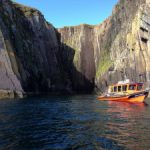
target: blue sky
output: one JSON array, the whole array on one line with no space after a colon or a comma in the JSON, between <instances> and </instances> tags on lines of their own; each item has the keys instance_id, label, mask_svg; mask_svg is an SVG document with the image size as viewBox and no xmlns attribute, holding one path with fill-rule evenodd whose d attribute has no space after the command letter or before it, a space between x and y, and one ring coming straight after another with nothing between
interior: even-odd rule
<instances>
[{"instance_id":1,"label":"blue sky","mask_svg":"<svg viewBox=\"0 0 150 150\"><path fill-rule=\"evenodd\" d=\"M38 9L44 14L44 15L47 21L51 23L56 27L59 28L65 26L69 26L82 24L84 23L93 25L101 23L104 20L109 16L111 15L113 7L117 2L119 0L17 0L15 1Z\"/></svg>"}]
</instances>

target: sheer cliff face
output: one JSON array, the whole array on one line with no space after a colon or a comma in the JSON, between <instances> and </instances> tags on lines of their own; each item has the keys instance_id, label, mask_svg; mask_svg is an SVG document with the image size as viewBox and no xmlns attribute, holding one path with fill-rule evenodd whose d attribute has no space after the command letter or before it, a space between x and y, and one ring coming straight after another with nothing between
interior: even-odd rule
<instances>
[{"instance_id":1,"label":"sheer cliff face","mask_svg":"<svg viewBox=\"0 0 150 150\"><path fill-rule=\"evenodd\" d=\"M80 25L82 26L75 27L71 27L65 28L58 30L60 34L61 42L62 43L68 47L72 49L74 54L73 55L73 60L72 62L75 69L76 67L76 73L74 72L70 72L70 76L72 76L73 89L80 90L86 89L84 90L92 91L94 87L95 69L94 54L93 47L94 49L93 40L94 42L93 35L93 27L88 25ZM65 46L64 49L66 49Z\"/></svg>"},{"instance_id":2,"label":"sheer cliff face","mask_svg":"<svg viewBox=\"0 0 150 150\"><path fill-rule=\"evenodd\" d=\"M42 14L38 10L21 5L17 4L13 4L7 0L0 0L0 79L1 77L0 84L0 89L7 90L11 90L23 92L23 91L28 92L42 92L40 91L49 92L55 92L59 91L66 90L68 82L63 74L63 70L58 59L58 53L59 49L56 31L53 26L46 22Z\"/></svg>"},{"instance_id":3,"label":"sheer cliff face","mask_svg":"<svg viewBox=\"0 0 150 150\"><path fill-rule=\"evenodd\" d=\"M72 47L75 51L74 63L77 68L86 78L90 80L95 79L95 84L102 92L105 88L108 84L116 82L123 79L126 75L130 80L137 81L143 81L148 83L150 74L149 73L150 69L150 65L149 61L150 55L149 47L150 17L149 12L150 8L149 1L143 0L120 0L112 12L112 16L107 19L101 24L96 26L84 25L77 26L73 27L66 27L58 30L61 35L61 41Z\"/></svg>"},{"instance_id":4,"label":"sheer cliff face","mask_svg":"<svg viewBox=\"0 0 150 150\"><path fill-rule=\"evenodd\" d=\"M150 57L150 40L149 36L150 30L150 4L149 0L120 0L113 10L112 16L99 25L93 26L85 24L79 26L67 27L57 30L50 24L46 22L42 14L38 10L18 4L10 2L9 0L0 0L0 89L0 93L4 91L15 91L19 95L23 92L73 92L71 91L80 92L91 92L96 86L102 92L108 84L123 79L124 73L130 80L143 81L149 83L150 73L150 65L149 61Z\"/></svg>"},{"instance_id":5,"label":"sheer cliff face","mask_svg":"<svg viewBox=\"0 0 150 150\"><path fill-rule=\"evenodd\" d=\"M94 85L93 80L88 80L76 67L73 63L74 55L76 51L64 43L60 43L60 35L53 26L46 21L43 16L38 10L15 3L8 0L0 0L0 64L0 89L7 91L10 90L11 94L14 90L16 94L20 94L24 92L31 92L35 93L44 92L51 92L53 93L58 92L62 93L67 92L92 92ZM85 71L89 78L94 74L86 70ZM94 63L94 58L89 55L90 59ZM94 65L90 64L91 65L90 69Z\"/></svg>"}]
</instances>

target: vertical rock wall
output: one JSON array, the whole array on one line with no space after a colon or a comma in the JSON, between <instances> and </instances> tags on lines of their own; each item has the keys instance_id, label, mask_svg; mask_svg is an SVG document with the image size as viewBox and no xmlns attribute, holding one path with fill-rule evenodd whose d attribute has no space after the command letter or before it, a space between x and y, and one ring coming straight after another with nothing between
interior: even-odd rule
<instances>
[{"instance_id":1,"label":"vertical rock wall","mask_svg":"<svg viewBox=\"0 0 150 150\"><path fill-rule=\"evenodd\" d=\"M31 92L35 93L44 92L92 92L95 88L103 92L107 86L112 83L124 79L125 76L130 79L136 81L141 81L146 82L147 86L149 86L150 78L150 65L149 61L150 57L150 41L149 37L150 27L150 4L149 0L120 0L116 6L115 6L111 16L102 23L94 26L83 24L78 26L66 27L57 30L45 20L43 15L38 10L15 3L8 0L0 0L0 87L1 91L8 91L7 94L12 96L16 94L20 95L20 94L25 92L29 93Z\"/></svg>"},{"instance_id":2,"label":"vertical rock wall","mask_svg":"<svg viewBox=\"0 0 150 150\"><path fill-rule=\"evenodd\" d=\"M81 70L81 66L85 63L82 63L83 57L88 58L88 62L91 62L94 55L94 61L93 65L94 71L90 67L88 71L93 73L91 77L95 79L95 86L99 91L104 91L106 87L110 84L118 81L119 80L124 80L125 76L131 80L135 81L139 81L146 82L147 85L149 85L149 68L150 70L149 61L149 22L150 18L149 13L149 1L143 0L120 0L114 8L111 16L99 25L93 26L88 25L84 25L73 27L67 27L57 30L61 33L62 41L74 49L76 49L75 52L75 59L76 61L74 63L83 75L86 76L86 72ZM87 57L89 53L92 57Z\"/></svg>"},{"instance_id":3,"label":"vertical rock wall","mask_svg":"<svg viewBox=\"0 0 150 150\"><path fill-rule=\"evenodd\" d=\"M92 91L94 87L95 69L94 53L94 49L93 40L94 42L93 35L93 26L83 24L83 25L75 27L66 27L62 29L58 29L58 31L60 34L61 39L60 39L62 44L66 45L65 46L63 49L63 50L68 49L70 52L70 48L73 52L72 65L73 63L74 68L69 74L71 77L72 84L74 89L77 91L83 91L88 92ZM69 70L71 69L69 66L67 70Z\"/></svg>"},{"instance_id":4,"label":"vertical rock wall","mask_svg":"<svg viewBox=\"0 0 150 150\"><path fill-rule=\"evenodd\" d=\"M18 4L10 2L9 0L0 0L0 90L7 90L31 93L48 92L60 92L71 91L71 87L67 86L69 81L67 80L62 66L61 65L61 61L59 53L60 49L59 42L57 37L57 33L55 29L52 25L45 21L44 17L38 10Z\"/></svg>"}]
</instances>

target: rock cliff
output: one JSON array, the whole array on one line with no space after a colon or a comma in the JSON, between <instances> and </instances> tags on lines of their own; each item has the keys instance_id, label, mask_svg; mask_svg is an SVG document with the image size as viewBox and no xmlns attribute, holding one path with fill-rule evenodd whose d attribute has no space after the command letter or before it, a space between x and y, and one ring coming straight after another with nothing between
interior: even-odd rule
<instances>
[{"instance_id":1,"label":"rock cliff","mask_svg":"<svg viewBox=\"0 0 150 150\"><path fill-rule=\"evenodd\" d=\"M30 94L35 93L57 93L90 92L93 90L93 84L77 70L73 63L74 55L76 51L64 43L60 43L60 33L49 23L45 20L43 15L37 10L23 5L12 2L8 0L0 0L0 85L1 93L1 97L7 97L22 96L22 94L26 93Z\"/></svg>"},{"instance_id":2,"label":"rock cliff","mask_svg":"<svg viewBox=\"0 0 150 150\"><path fill-rule=\"evenodd\" d=\"M128 78L135 81L141 81L146 82L148 87L150 83L150 65L149 61L150 57L150 35L150 4L149 0L120 0L113 10L112 15L102 23L94 26L83 24L78 26L66 27L60 29L56 29L49 23L45 20L43 15L38 10L12 2L8 0L0 0L0 89L1 97L7 97L22 96L23 93L57 92L61 93L68 92L91 92L95 89L99 91L104 91L108 84L115 82L124 78L124 74Z\"/></svg>"},{"instance_id":3,"label":"rock cliff","mask_svg":"<svg viewBox=\"0 0 150 150\"><path fill-rule=\"evenodd\" d=\"M9 91L14 94L28 93L51 92L61 92L65 91L70 90L68 86L68 81L65 75L59 59L59 48L57 36L56 32L54 27L45 20L43 16L38 10L18 4L12 2L7 0L0 0L0 89L4 90Z\"/></svg>"},{"instance_id":4,"label":"rock cliff","mask_svg":"<svg viewBox=\"0 0 150 150\"><path fill-rule=\"evenodd\" d=\"M110 84L118 81L124 79L125 76L131 80L135 81L139 81L146 82L147 86L149 86L150 76L150 64L149 60L150 56L149 44L150 38L149 34L150 30L150 17L149 13L150 7L150 1L146 0L120 0L114 8L111 16L102 23L96 26L92 26L84 24L79 26L71 27L65 27L58 30L61 35L61 41L72 47L75 51L74 63L77 69L90 81L95 80L95 86L99 91L104 91L106 87Z\"/></svg>"}]
</instances>

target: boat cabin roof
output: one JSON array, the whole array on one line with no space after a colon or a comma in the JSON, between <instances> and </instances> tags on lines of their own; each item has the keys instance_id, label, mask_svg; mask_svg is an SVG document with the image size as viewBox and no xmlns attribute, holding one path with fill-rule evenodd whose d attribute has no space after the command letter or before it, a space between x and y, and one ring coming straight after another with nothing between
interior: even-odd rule
<instances>
[{"instance_id":1,"label":"boat cabin roof","mask_svg":"<svg viewBox=\"0 0 150 150\"><path fill-rule=\"evenodd\" d=\"M129 85L143 85L143 83L141 82L132 82L128 79L127 79L123 81L118 81L118 83L110 85L112 86L116 86Z\"/></svg>"},{"instance_id":2,"label":"boat cabin roof","mask_svg":"<svg viewBox=\"0 0 150 150\"><path fill-rule=\"evenodd\" d=\"M131 82L129 83L118 83L110 85L112 86L116 86L129 85L143 85L145 83L139 82Z\"/></svg>"},{"instance_id":3,"label":"boat cabin roof","mask_svg":"<svg viewBox=\"0 0 150 150\"><path fill-rule=\"evenodd\" d=\"M120 82L116 84L114 84L109 86L108 91L110 93L120 93L125 92L130 93L130 94L135 92L136 91L142 91L144 87L143 85L145 85L141 82L134 82L124 83Z\"/></svg>"}]
</instances>

